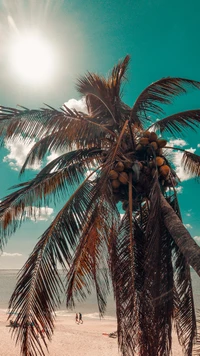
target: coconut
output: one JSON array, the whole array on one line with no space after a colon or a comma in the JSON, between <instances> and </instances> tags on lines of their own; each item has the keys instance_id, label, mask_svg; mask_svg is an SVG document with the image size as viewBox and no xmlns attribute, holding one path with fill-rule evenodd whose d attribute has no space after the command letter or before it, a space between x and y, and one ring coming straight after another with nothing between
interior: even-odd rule
<instances>
[{"instance_id":1,"label":"coconut","mask_svg":"<svg viewBox=\"0 0 200 356\"><path fill-rule=\"evenodd\" d=\"M167 165L162 165L159 169L160 174L165 180L169 175L170 171L170 167Z\"/></svg>"},{"instance_id":2,"label":"coconut","mask_svg":"<svg viewBox=\"0 0 200 356\"><path fill-rule=\"evenodd\" d=\"M167 142L167 140L162 139L158 139L157 142L159 148L162 148L166 146Z\"/></svg>"},{"instance_id":3,"label":"coconut","mask_svg":"<svg viewBox=\"0 0 200 356\"><path fill-rule=\"evenodd\" d=\"M155 132L151 132L149 137L149 141L152 142L157 141L157 134Z\"/></svg>"},{"instance_id":4,"label":"coconut","mask_svg":"<svg viewBox=\"0 0 200 356\"><path fill-rule=\"evenodd\" d=\"M120 161L116 163L118 164L115 165L115 169L117 172L121 172L124 171L124 164Z\"/></svg>"},{"instance_id":5,"label":"coconut","mask_svg":"<svg viewBox=\"0 0 200 356\"><path fill-rule=\"evenodd\" d=\"M118 179L114 179L114 181L113 179L111 183L113 188L115 189L119 188L120 184L120 181Z\"/></svg>"},{"instance_id":6,"label":"coconut","mask_svg":"<svg viewBox=\"0 0 200 356\"><path fill-rule=\"evenodd\" d=\"M148 145L149 143L149 139L144 137L140 139L139 143L143 145L144 146Z\"/></svg>"},{"instance_id":7,"label":"coconut","mask_svg":"<svg viewBox=\"0 0 200 356\"><path fill-rule=\"evenodd\" d=\"M150 143L151 145L154 149L155 150L157 150L158 146L156 142L154 141Z\"/></svg>"},{"instance_id":8,"label":"coconut","mask_svg":"<svg viewBox=\"0 0 200 356\"><path fill-rule=\"evenodd\" d=\"M159 167L163 165L164 165L165 161L162 157L157 156L156 159L156 165Z\"/></svg>"},{"instance_id":9,"label":"coconut","mask_svg":"<svg viewBox=\"0 0 200 356\"><path fill-rule=\"evenodd\" d=\"M114 170L110 170L109 175L109 177L111 180L119 178L118 177L118 172Z\"/></svg>"},{"instance_id":10,"label":"coconut","mask_svg":"<svg viewBox=\"0 0 200 356\"><path fill-rule=\"evenodd\" d=\"M143 133L143 137L148 138L149 138L149 137L151 133L150 131L146 131Z\"/></svg>"},{"instance_id":11,"label":"coconut","mask_svg":"<svg viewBox=\"0 0 200 356\"><path fill-rule=\"evenodd\" d=\"M126 170L130 170L132 168L133 162L129 161L125 161L124 164L124 169Z\"/></svg>"},{"instance_id":12,"label":"coconut","mask_svg":"<svg viewBox=\"0 0 200 356\"><path fill-rule=\"evenodd\" d=\"M119 174L119 180L121 183L125 185L129 183L128 182L129 178L127 173L125 172L123 172Z\"/></svg>"}]
</instances>

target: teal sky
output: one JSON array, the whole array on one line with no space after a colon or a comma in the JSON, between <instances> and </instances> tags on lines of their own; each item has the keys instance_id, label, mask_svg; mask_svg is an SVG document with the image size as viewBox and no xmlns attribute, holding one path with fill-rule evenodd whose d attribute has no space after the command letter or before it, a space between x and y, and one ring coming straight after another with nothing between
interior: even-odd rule
<instances>
[{"instance_id":1,"label":"teal sky","mask_svg":"<svg viewBox=\"0 0 200 356\"><path fill-rule=\"evenodd\" d=\"M199 24L200 2L196 0L191 1L167 0L141 0L95 1L89 0L53 1L0 1L0 105L15 107L19 104L31 108L40 108L44 102L58 108L65 102L71 99L80 99L75 89L76 79L88 70L93 71L106 75L115 63L127 54L131 54L131 60L128 81L124 89L124 100L128 105L132 106L140 92L152 82L167 76L174 76L200 80L200 67ZM55 64L53 70L49 74L47 82L36 84L26 83L13 70L12 66L14 59L10 58L9 45L12 41L13 29L20 31L37 29L50 44L55 56ZM20 268L27 258L38 238L47 227L56 213L55 207L51 206L40 218L37 222L27 222L10 238L4 254L0 259L0 268ZM186 176L180 168L180 156L176 156L175 166L182 180L179 198L183 220L193 237L200 243L200 225L199 206L200 186L193 178ZM26 149L13 143L0 151L1 182L0 189L0 200L9 193L8 188L18 182L19 167ZM166 109L167 114L190 109L200 108L200 92L194 90L174 101L174 105ZM200 129L198 133L188 132L186 136L176 138L183 140L178 142L186 148L195 150L195 153L200 154ZM27 173L21 180L26 180L32 175L38 173L36 169Z\"/></svg>"}]
</instances>

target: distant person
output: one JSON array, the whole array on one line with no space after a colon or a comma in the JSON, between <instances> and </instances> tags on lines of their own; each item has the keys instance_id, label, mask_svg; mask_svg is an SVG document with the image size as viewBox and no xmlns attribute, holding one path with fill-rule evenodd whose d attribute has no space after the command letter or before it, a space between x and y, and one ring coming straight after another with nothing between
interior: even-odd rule
<instances>
[{"instance_id":1,"label":"distant person","mask_svg":"<svg viewBox=\"0 0 200 356\"><path fill-rule=\"evenodd\" d=\"M76 323L79 324L79 320L78 313L76 313L75 320Z\"/></svg>"},{"instance_id":2,"label":"distant person","mask_svg":"<svg viewBox=\"0 0 200 356\"><path fill-rule=\"evenodd\" d=\"M80 312L79 315L79 323L83 324L82 314Z\"/></svg>"}]
</instances>

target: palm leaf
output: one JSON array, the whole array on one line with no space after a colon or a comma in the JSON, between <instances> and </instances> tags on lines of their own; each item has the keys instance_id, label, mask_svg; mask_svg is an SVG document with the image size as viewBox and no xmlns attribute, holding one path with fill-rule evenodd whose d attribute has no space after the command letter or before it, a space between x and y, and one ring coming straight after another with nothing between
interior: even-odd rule
<instances>
[{"instance_id":1,"label":"palm leaf","mask_svg":"<svg viewBox=\"0 0 200 356\"><path fill-rule=\"evenodd\" d=\"M70 265L74 251L75 250L81 235L81 230L86 218L87 214L91 214L93 207L91 203L94 194L97 190L93 188L93 184L87 180L78 188L58 214L50 226L41 237L25 265L21 271L18 280L17 285L9 303L10 316L14 314L16 317L14 321L20 324L19 328L13 330L16 339L20 341L22 353L25 356L37 355L37 346L39 346L39 355L44 355L39 339L36 338L36 329L42 336L42 328L49 340L53 332L53 313L60 302L59 293L59 287L61 280L57 268L57 261L65 268ZM45 340L43 336L42 340L46 346ZM31 327L32 323L34 323L34 327Z\"/></svg>"},{"instance_id":2,"label":"palm leaf","mask_svg":"<svg viewBox=\"0 0 200 356\"><path fill-rule=\"evenodd\" d=\"M33 138L39 138L48 132L48 123L50 118L54 115L59 115L58 111L53 111L53 114L51 110L44 109L46 110L31 110L27 109L19 110L11 108L0 106L0 131L1 143L5 138L10 139L23 135L26 137L27 144Z\"/></svg>"},{"instance_id":3,"label":"palm leaf","mask_svg":"<svg viewBox=\"0 0 200 356\"><path fill-rule=\"evenodd\" d=\"M147 129L151 128L155 131L158 130L162 133L166 131L171 134L176 136L177 133L180 134L184 131L182 130L185 129L189 128L194 130L199 126L200 122L200 110L189 110L191 111L186 111L175 114L164 118L164 119L157 121Z\"/></svg>"},{"instance_id":4,"label":"palm leaf","mask_svg":"<svg viewBox=\"0 0 200 356\"><path fill-rule=\"evenodd\" d=\"M76 170L85 164L85 169L89 169L89 166L94 166L96 161L100 163L100 159L102 150L96 146L95 148L74 150L60 155L44 167L40 172L38 176L42 177L43 176L52 172L53 171L57 171L69 167L69 169L74 165ZM28 165L32 165L37 162L41 160L44 156L46 152L43 149L43 145L38 145L38 143L36 148L36 146L31 150L27 156L25 161L21 169L20 174L23 174L25 170Z\"/></svg>"},{"instance_id":5,"label":"palm leaf","mask_svg":"<svg viewBox=\"0 0 200 356\"><path fill-rule=\"evenodd\" d=\"M175 320L175 327L177 332L179 343L181 344L184 354L188 356L192 355L192 351L194 339L196 334L196 322L192 289L190 270L190 268L175 242L171 238L172 250L172 254L173 258L172 260L174 272L174 291L173 295L174 301L174 309L173 316ZM169 203L175 211L177 215L181 218L180 213L177 197L173 195L167 198Z\"/></svg>"},{"instance_id":6,"label":"palm leaf","mask_svg":"<svg viewBox=\"0 0 200 356\"><path fill-rule=\"evenodd\" d=\"M66 199L66 192L70 193L69 184L72 185L79 183L83 180L83 174L88 166L84 161L82 168L80 161L74 166L76 167L71 166L50 174L46 174L42 171L32 181L23 183L13 188L23 187L8 196L0 203L0 217L1 243L0 241L1 248L7 242L6 237L13 233L21 224L28 217L35 216L35 207L40 208L42 205L47 206L53 197L54 198L54 202L62 196ZM86 180L96 172L94 171L88 176Z\"/></svg>"},{"instance_id":7,"label":"palm leaf","mask_svg":"<svg viewBox=\"0 0 200 356\"><path fill-rule=\"evenodd\" d=\"M67 277L67 307L74 307L75 303L74 299L81 300L85 299L88 293L90 294L95 285L99 309L100 317L104 315L106 304L106 297L109 290L109 281L107 275L106 261L107 241L106 237L110 231L109 220L109 216L112 210L100 201L93 210L91 216L90 215L82 229L82 235Z\"/></svg>"},{"instance_id":8,"label":"palm leaf","mask_svg":"<svg viewBox=\"0 0 200 356\"><path fill-rule=\"evenodd\" d=\"M168 77L157 81L153 83L146 88L144 90L139 96L136 101L132 109L131 116L131 122L135 122L140 121L144 123L149 120L148 115L157 115L165 113L160 105L167 104L171 104L174 96L186 93L187 91L187 87L200 88L200 82L192 80L181 78L172 78Z\"/></svg>"},{"instance_id":9,"label":"palm leaf","mask_svg":"<svg viewBox=\"0 0 200 356\"><path fill-rule=\"evenodd\" d=\"M198 177L200 176L200 156L193 153L185 150L182 159L182 163L185 170L186 171L189 173Z\"/></svg>"},{"instance_id":10,"label":"palm leaf","mask_svg":"<svg viewBox=\"0 0 200 356\"><path fill-rule=\"evenodd\" d=\"M194 346L194 354L195 356L199 356L200 354L200 309L197 309L197 335Z\"/></svg>"}]
</instances>

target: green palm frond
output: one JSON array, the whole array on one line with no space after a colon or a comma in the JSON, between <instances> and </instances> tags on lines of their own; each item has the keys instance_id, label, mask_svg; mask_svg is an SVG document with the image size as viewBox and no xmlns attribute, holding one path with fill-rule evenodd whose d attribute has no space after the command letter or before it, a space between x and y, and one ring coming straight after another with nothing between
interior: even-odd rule
<instances>
[{"instance_id":1,"label":"green palm frond","mask_svg":"<svg viewBox=\"0 0 200 356\"><path fill-rule=\"evenodd\" d=\"M155 131L158 130L162 133L167 132L174 136L179 135L183 133L183 129L185 129L189 128L195 130L200 124L200 110L189 110L191 111L186 111L175 114L164 118L158 121L157 121L147 129L151 128Z\"/></svg>"},{"instance_id":2,"label":"green palm frond","mask_svg":"<svg viewBox=\"0 0 200 356\"><path fill-rule=\"evenodd\" d=\"M151 84L146 88L144 90L139 96L136 101L132 109L131 116L131 122L136 122L136 120L140 120L143 123L150 121L151 120L147 117L152 114L157 115L165 113L162 108L162 104L171 104L174 97L187 92L187 87L200 88L200 82L192 80L181 78L172 78L168 77L157 81Z\"/></svg>"}]
</instances>

